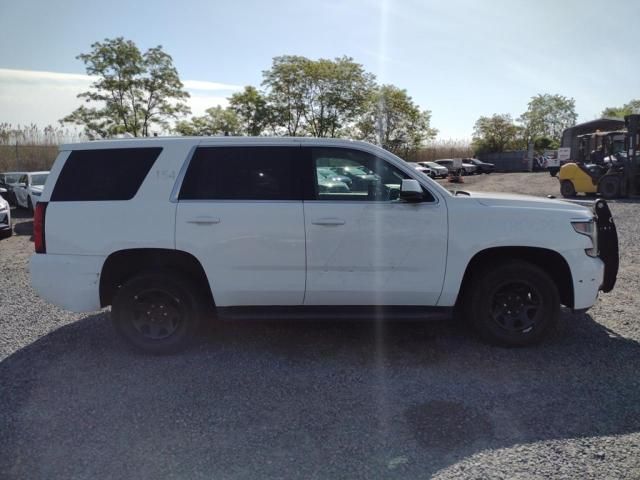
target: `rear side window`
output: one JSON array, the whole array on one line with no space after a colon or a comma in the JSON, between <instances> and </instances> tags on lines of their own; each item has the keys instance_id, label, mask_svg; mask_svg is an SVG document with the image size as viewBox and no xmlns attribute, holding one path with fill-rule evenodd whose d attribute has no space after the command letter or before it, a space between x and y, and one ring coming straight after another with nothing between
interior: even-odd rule
<instances>
[{"instance_id":1,"label":"rear side window","mask_svg":"<svg viewBox=\"0 0 640 480\"><path fill-rule=\"evenodd\" d=\"M143 181L163 149L155 146L154 148L140 148L81 150L71 152L61 172L51 196L51 201L104 201L129 200L134 197Z\"/></svg>"},{"instance_id":2,"label":"rear side window","mask_svg":"<svg viewBox=\"0 0 640 480\"><path fill-rule=\"evenodd\" d=\"M300 166L298 158L302 149L295 147L201 147L197 149L190 163L183 182L179 199L184 200L302 200L302 185L299 174Z\"/></svg>"}]
</instances>

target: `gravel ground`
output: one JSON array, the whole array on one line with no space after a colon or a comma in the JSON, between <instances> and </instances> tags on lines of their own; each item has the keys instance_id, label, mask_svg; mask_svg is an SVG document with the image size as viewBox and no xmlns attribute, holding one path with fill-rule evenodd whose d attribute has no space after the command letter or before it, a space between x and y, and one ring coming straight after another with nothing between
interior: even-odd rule
<instances>
[{"instance_id":1,"label":"gravel ground","mask_svg":"<svg viewBox=\"0 0 640 480\"><path fill-rule=\"evenodd\" d=\"M30 219L16 211L16 236L0 242L0 479L111 478L562 478L640 478L640 329L636 316L639 305L639 204L620 201L612 204L620 236L621 264L617 287L584 316L564 312L560 327L544 345L526 349L502 349L481 344L462 326L450 322L392 324L289 322L227 324L187 353L170 357L152 357L132 353L115 337L106 311L83 316L66 313L40 301L29 286L27 262L32 249ZM467 178L463 188L547 195L558 193L557 181L546 174L494 174Z\"/></svg>"}]
</instances>

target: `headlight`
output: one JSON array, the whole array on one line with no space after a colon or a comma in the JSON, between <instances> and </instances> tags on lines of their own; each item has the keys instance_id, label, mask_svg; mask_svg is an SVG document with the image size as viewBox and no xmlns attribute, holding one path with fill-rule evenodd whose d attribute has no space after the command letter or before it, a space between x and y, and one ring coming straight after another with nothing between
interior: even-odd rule
<instances>
[{"instance_id":1,"label":"headlight","mask_svg":"<svg viewBox=\"0 0 640 480\"><path fill-rule=\"evenodd\" d=\"M597 257L598 253L597 230L595 222L593 219L586 221L572 221L571 223L575 231L580 234L584 235L590 238L592 243L592 247L584 250L586 254L592 257Z\"/></svg>"}]
</instances>

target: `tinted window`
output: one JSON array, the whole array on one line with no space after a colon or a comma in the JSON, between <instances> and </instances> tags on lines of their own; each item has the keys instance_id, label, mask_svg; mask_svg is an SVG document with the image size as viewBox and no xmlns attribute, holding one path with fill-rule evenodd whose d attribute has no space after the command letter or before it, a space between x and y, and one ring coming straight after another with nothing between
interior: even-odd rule
<instances>
[{"instance_id":1,"label":"tinted window","mask_svg":"<svg viewBox=\"0 0 640 480\"><path fill-rule=\"evenodd\" d=\"M297 158L300 154L300 147L202 147L197 149L187 170L180 194L180 200L299 200L303 197L300 176L296 173L300 167Z\"/></svg>"},{"instance_id":2,"label":"tinted window","mask_svg":"<svg viewBox=\"0 0 640 480\"><path fill-rule=\"evenodd\" d=\"M77 150L70 154L60 174L52 194L51 201L86 201L129 200L134 197L147 174L161 152L163 148L129 148L121 149Z\"/></svg>"}]
</instances>

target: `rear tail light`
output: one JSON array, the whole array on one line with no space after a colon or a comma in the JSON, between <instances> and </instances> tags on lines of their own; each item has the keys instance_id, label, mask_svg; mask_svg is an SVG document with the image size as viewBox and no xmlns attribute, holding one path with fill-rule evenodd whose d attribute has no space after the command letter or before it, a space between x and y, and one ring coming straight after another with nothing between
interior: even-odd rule
<instances>
[{"instance_id":1,"label":"rear tail light","mask_svg":"<svg viewBox=\"0 0 640 480\"><path fill-rule=\"evenodd\" d=\"M33 230L35 249L35 253L46 253L45 228L45 215L48 202L37 202L34 213Z\"/></svg>"}]
</instances>

